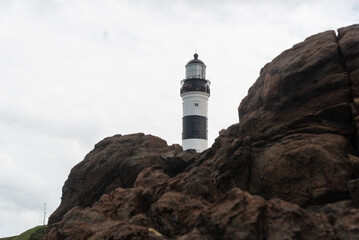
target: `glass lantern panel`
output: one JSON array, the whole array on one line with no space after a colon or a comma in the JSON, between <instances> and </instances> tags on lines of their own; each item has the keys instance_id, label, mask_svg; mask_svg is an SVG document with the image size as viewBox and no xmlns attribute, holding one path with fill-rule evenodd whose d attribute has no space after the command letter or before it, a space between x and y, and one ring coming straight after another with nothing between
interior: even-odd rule
<instances>
[{"instance_id":1,"label":"glass lantern panel","mask_svg":"<svg viewBox=\"0 0 359 240\"><path fill-rule=\"evenodd\" d=\"M186 67L186 77L187 79L196 78L205 79L205 67L201 64L191 64Z\"/></svg>"}]
</instances>

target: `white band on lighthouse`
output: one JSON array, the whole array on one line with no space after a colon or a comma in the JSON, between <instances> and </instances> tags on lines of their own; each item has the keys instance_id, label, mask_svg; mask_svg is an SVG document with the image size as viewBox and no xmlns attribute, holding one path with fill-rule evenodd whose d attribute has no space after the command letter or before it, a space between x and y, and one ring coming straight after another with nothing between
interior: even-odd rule
<instances>
[{"instance_id":1,"label":"white band on lighthouse","mask_svg":"<svg viewBox=\"0 0 359 240\"><path fill-rule=\"evenodd\" d=\"M182 146L184 150L193 149L197 151L197 152L201 152L207 149L208 147L208 141L203 139L183 139L182 142Z\"/></svg>"},{"instance_id":2,"label":"white band on lighthouse","mask_svg":"<svg viewBox=\"0 0 359 240\"><path fill-rule=\"evenodd\" d=\"M206 116L207 118L208 110L208 103L209 93L197 92L193 91L195 92L188 92L181 94L182 99L183 103L183 116L194 115Z\"/></svg>"},{"instance_id":3,"label":"white band on lighthouse","mask_svg":"<svg viewBox=\"0 0 359 240\"><path fill-rule=\"evenodd\" d=\"M182 146L184 150L191 149L201 152L208 148L208 101L210 94L210 90L209 88L210 82L205 79L206 71L205 73L206 66L202 61L198 59L198 54L194 54L194 59L188 62L186 66L186 79L182 80L181 96L183 104L182 133Z\"/></svg>"}]
</instances>

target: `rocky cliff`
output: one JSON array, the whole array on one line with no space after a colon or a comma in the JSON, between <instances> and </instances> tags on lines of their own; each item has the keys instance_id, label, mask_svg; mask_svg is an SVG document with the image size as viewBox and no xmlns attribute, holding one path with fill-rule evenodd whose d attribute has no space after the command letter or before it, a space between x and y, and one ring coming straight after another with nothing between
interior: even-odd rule
<instances>
[{"instance_id":1,"label":"rocky cliff","mask_svg":"<svg viewBox=\"0 0 359 240\"><path fill-rule=\"evenodd\" d=\"M84 160L73 168L64 186L61 205L50 217L48 234L43 239L255 239L358 239L359 233L359 79L359 24L338 29L338 35L333 31L324 32L310 37L282 53L262 69L259 77L238 108L240 122L221 132L211 148L200 154L189 151L183 152L179 145L168 146L164 140L149 135L137 134L107 138L97 144Z\"/></svg>"}]
</instances>

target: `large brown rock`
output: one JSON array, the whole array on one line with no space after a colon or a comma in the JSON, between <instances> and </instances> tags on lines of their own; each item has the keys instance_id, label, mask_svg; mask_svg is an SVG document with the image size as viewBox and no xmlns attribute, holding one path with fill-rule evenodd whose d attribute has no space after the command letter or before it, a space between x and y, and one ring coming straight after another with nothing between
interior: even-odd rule
<instances>
[{"instance_id":1,"label":"large brown rock","mask_svg":"<svg viewBox=\"0 0 359 240\"><path fill-rule=\"evenodd\" d=\"M357 146L357 129L353 122L352 104L353 104L351 79L346 71L346 58L354 69L357 65L358 59L345 53L351 50L340 51L342 42L349 46L344 49L349 49L359 41L359 34L351 34L351 30L356 33L359 29L355 26L342 29L342 37L339 43L334 31L328 31L313 36L285 51L262 69L259 78L249 91L247 97L243 99L238 110L240 121L239 125L233 126L219 137L211 150L212 153L207 160L218 183L220 189L225 191L233 187L239 187L252 193L260 195L268 199L276 197L305 206L313 204L323 204L349 198L347 183L357 171L353 168L351 159L358 155ZM342 57L346 54L347 58Z\"/></svg>"},{"instance_id":2,"label":"large brown rock","mask_svg":"<svg viewBox=\"0 0 359 240\"><path fill-rule=\"evenodd\" d=\"M359 133L358 131L359 127L359 37L358 39L359 31L359 25L354 25L352 26L338 29L338 34L339 52L343 59L343 63L345 71L350 81L351 92L351 96L353 100L352 103L353 120L355 124L356 130L356 136L357 148L359 148L359 137L358 139Z\"/></svg>"},{"instance_id":3,"label":"large brown rock","mask_svg":"<svg viewBox=\"0 0 359 240\"><path fill-rule=\"evenodd\" d=\"M348 210L343 212L337 215L334 222L334 230L336 233L338 239L358 239L359 233L359 209L350 209Z\"/></svg>"},{"instance_id":4,"label":"large brown rock","mask_svg":"<svg viewBox=\"0 0 359 240\"><path fill-rule=\"evenodd\" d=\"M329 216L321 213L308 213L297 205L277 199L266 201L261 197L252 195L237 188L231 190L211 205L206 201L200 198L192 198L177 192L167 192L149 207L143 203L143 195L145 191L141 188L127 189L118 188L110 194L106 194L91 208L82 208L76 207L70 210L59 223L55 224L43 240L58 239L89 239L93 240L108 239L165 239L169 238L190 239L329 239L337 239ZM339 217L334 228L339 234L343 235L343 239L348 236L353 236L353 232L347 229L346 221L353 220L357 221L358 215L357 211L353 211L343 217Z\"/></svg>"},{"instance_id":5,"label":"large brown rock","mask_svg":"<svg viewBox=\"0 0 359 240\"><path fill-rule=\"evenodd\" d=\"M57 210L52 214L49 220L49 225L59 221L66 212L75 206L88 207L98 200L104 193L109 193L119 187L127 188L132 187L139 173L145 168L152 166L157 166L165 171L169 175L174 176L177 172L182 170L189 164L196 153L192 152L183 152L181 147L177 145L167 146L167 142L155 136L140 134L123 135L125 136L117 135L112 137L106 138L95 145L95 148L86 156L84 160L75 166L72 170L63 188L62 199L61 203Z\"/></svg>"},{"instance_id":6,"label":"large brown rock","mask_svg":"<svg viewBox=\"0 0 359 240\"><path fill-rule=\"evenodd\" d=\"M277 199L266 201L262 198L258 196L253 196L246 192L244 192L239 189L234 188L225 195L225 196L212 206L208 212L208 221L206 224L207 228L202 231L210 231L215 235L229 239L336 239L329 218L322 214L312 213L308 213L297 205L293 204Z\"/></svg>"},{"instance_id":7,"label":"large brown rock","mask_svg":"<svg viewBox=\"0 0 359 240\"><path fill-rule=\"evenodd\" d=\"M133 189L128 189L118 188L110 194L106 194L101 197L99 201L94 204L92 208L85 208L75 207L68 211L60 222L54 224L49 232L44 238L45 240L62 239L85 240L89 239L93 240L112 239L165 239L156 230L150 227L152 225L151 221L147 216L143 214L149 207L144 200L143 193L143 189L139 188Z\"/></svg>"},{"instance_id":8,"label":"large brown rock","mask_svg":"<svg viewBox=\"0 0 359 240\"><path fill-rule=\"evenodd\" d=\"M72 171L63 188L62 203L50 219L50 229L44 239L242 239L319 239L332 240L357 239L359 234L358 221L359 137L359 25L338 29L338 36L331 30L313 36L285 51L262 69L259 77L239 106L239 122L222 131L211 148L201 154L183 150L179 145L168 146L164 140L149 135L137 134L122 136L118 135L101 141Z\"/></svg>"},{"instance_id":9,"label":"large brown rock","mask_svg":"<svg viewBox=\"0 0 359 240\"><path fill-rule=\"evenodd\" d=\"M350 81L344 69L343 60L338 50L337 38L334 31L328 31L310 37L281 54L263 68L258 79L248 92L248 96L243 99L239 108L240 128L239 135L243 137L248 136L254 140L265 139L276 139L290 134L306 132L313 133L331 133L344 135L353 138L353 129L350 106L352 101L351 96Z\"/></svg>"}]
</instances>

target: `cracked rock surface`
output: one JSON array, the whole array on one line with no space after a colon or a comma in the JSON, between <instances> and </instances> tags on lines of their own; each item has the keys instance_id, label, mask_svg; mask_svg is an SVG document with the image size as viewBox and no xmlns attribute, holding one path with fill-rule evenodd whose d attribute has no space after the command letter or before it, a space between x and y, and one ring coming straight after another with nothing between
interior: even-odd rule
<instances>
[{"instance_id":1,"label":"cracked rock surface","mask_svg":"<svg viewBox=\"0 0 359 240\"><path fill-rule=\"evenodd\" d=\"M49 231L44 239L239 239L358 239L359 233L359 36L359 24L338 29L338 35L333 31L328 31L311 36L282 53L262 68L260 75L238 108L239 122L222 131L211 148L200 154L189 151L183 152L179 145L168 146L164 140L150 135L136 134L109 137L98 143L85 159L73 168L63 188L62 203L49 219Z\"/></svg>"}]
</instances>

